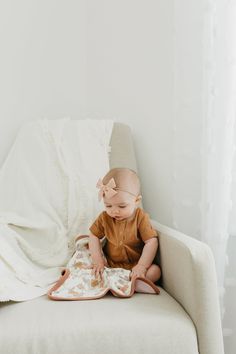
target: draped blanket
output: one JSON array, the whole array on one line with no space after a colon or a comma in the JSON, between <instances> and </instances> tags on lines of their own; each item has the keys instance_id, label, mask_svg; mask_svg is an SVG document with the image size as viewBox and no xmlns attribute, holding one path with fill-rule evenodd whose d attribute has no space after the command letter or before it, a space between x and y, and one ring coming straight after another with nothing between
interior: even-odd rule
<instances>
[{"instance_id":1,"label":"draped blanket","mask_svg":"<svg viewBox=\"0 0 236 354\"><path fill-rule=\"evenodd\" d=\"M135 284L138 281L143 283L143 292L154 294L159 294L159 288L153 283L147 279L143 278L138 278L132 281L130 279L130 270L126 270L121 268L111 268L105 267L101 278L92 274L91 263L92 265L88 244L88 235L78 237L76 244L76 251L72 258L69 262L66 269L62 271L62 276L54 286L49 290L48 295L51 300L84 300L102 298L109 290L114 295L118 297L130 297L134 294Z\"/></svg>"},{"instance_id":2,"label":"draped blanket","mask_svg":"<svg viewBox=\"0 0 236 354\"><path fill-rule=\"evenodd\" d=\"M21 301L31 299L47 293L48 289L56 282L75 250L75 237L79 234L88 233L89 225L101 211L102 205L97 198L96 181L109 170L109 144L113 126L113 122L109 120L80 120L60 119L58 120L41 120L29 123L22 127L0 171L0 301Z\"/></svg>"}]
</instances>

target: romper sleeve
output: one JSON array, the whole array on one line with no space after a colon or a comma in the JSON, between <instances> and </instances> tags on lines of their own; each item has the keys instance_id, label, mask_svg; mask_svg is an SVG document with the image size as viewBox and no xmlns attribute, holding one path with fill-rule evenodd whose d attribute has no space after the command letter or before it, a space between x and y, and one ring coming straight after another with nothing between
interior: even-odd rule
<instances>
[{"instance_id":1,"label":"romper sleeve","mask_svg":"<svg viewBox=\"0 0 236 354\"><path fill-rule=\"evenodd\" d=\"M105 234L104 227L104 222L103 213L101 213L94 222L89 229L93 235L99 238L103 238Z\"/></svg>"},{"instance_id":2,"label":"romper sleeve","mask_svg":"<svg viewBox=\"0 0 236 354\"><path fill-rule=\"evenodd\" d=\"M158 233L157 232L152 226L150 220L149 215L142 210L140 210L140 214L138 219L138 229L140 236L144 242L154 237L158 237Z\"/></svg>"}]
</instances>

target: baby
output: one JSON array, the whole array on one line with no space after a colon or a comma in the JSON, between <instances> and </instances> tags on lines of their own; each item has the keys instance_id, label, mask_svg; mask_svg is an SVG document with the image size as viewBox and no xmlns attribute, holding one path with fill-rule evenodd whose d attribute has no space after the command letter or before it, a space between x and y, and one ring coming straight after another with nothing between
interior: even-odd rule
<instances>
[{"instance_id":1,"label":"baby","mask_svg":"<svg viewBox=\"0 0 236 354\"><path fill-rule=\"evenodd\" d=\"M107 173L103 179L98 182L97 187L100 189L99 194L99 200L103 199L105 210L97 218L90 228L89 244L93 265L93 274L101 277L105 266L116 268L118 267L131 270L131 280L140 277L145 277L153 282L157 281L161 275L160 267L153 262L158 246L157 232L152 227L148 215L138 205L141 199L139 178L135 172L127 168L114 168ZM102 256L100 239L106 236L106 243L103 250L106 257L106 261ZM136 291L142 292L142 282L136 282Z\"/></svg>"}]
</instances>

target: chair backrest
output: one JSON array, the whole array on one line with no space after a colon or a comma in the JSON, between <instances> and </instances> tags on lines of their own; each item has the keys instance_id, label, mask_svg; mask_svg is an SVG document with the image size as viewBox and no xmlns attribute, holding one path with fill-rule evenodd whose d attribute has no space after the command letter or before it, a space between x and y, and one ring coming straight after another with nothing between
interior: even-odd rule
<instances>
[{"instance_id":1,"label":"chair backrest","mask_svg":"<svg viewBox=\"0 0 236 354\"><path fill-rule=\"evenodd\" d=\"M110 168L120 167L124 167L132 169L137 172L137 166L135 156L134 148L132 139L131 130L129 126L125 124L115 122L114 125L110 143L111 144L110 163Z\"/></svg>"},{"instance_id":2,"label":"chair backrest","mask_svg":"<svg viewBox=\"0 0 236 354\"><path fill-rule=\"evenodd\" d=\"M110 143L111 143L110 166L110 168L121 167L126 167L132 169L138 173L137 169L137 165L136 161L134 148L132 139L132 135L131 130L129 126L122 123L114 123L114 125ZM160 257L160 253L159 248L155 258L155 263L160 264L161 262ZM142 203L140 203L140 206L143 207Z\"/></svg>"},{"instance_id":3,"label":"chair backrest","mask_svg":"<svg viewBox=\"0 0 236 354\"><path fill-rule=\"evenodd\" d=\"M113 130L110 142L111 150L109 161L110 161L110 168L122 167L129 168L133 170L138 173L134 147L133 143L132 136L131 128L126 124L114 122ZM139 205L143 207L142 200Z\"/></svg>"}]
</instances>

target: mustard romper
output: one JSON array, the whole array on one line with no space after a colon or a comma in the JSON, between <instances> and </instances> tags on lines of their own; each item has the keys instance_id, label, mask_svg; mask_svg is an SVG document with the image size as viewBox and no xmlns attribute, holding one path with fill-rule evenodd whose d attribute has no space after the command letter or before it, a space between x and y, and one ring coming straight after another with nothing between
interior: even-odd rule
<instances>
[{"instance_id":1,"label":"mustard romper","mask_svg":"<svg viewBox=\"0 0 236 354\"><path fill-rule=\"evenodd\" d=\"M144 241L154 237L158 237L157 231L152 226L150 222L149 215L140 208L137 208L132 219L117 220L108 215L104 210L95 221L90 228L92 234L100 239L106 236L107 241L103 249L105 255L109 266L113 268L122 268L130 270L137 264L145 244Z\"/></svg>"}]
</instances>

